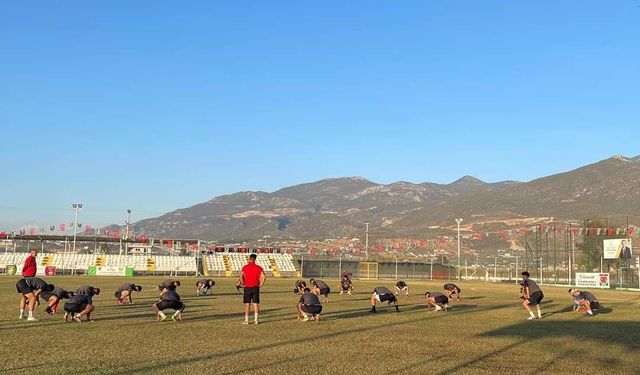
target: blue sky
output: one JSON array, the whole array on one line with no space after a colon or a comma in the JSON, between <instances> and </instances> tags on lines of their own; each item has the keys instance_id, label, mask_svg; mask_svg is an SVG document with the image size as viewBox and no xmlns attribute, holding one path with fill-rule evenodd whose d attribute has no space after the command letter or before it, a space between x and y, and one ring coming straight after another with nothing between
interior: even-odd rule
<instances>
[{"instance_id":1,"label":"blue sky","mask_svg":"<svg viewBox=\"0 0 640 375\"><path fill-rule=\"evenodd\" d=\"M133 222L241 190L271 190L330 177L361 176L378 183L400 181L449 183L466 174L491 182L510 179L525 181L575 168L615 155L638 156L640 108L640 4L636 1L473 1L333 2L202 2L116 1L97 4L0 1L0 130L0 161L4 173L0 181L0 230L12 230L24 225L49 225L73 221L72 202L82 202L81 222L94 225L123 222L126 208L133 209Z\"/></svg>"}]
</instances>

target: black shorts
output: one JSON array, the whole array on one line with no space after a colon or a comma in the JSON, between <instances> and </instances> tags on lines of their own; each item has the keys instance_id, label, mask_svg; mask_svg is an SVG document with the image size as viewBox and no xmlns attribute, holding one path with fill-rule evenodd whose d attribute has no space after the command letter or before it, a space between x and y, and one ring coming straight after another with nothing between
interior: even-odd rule
<instances>
[{"instance_id":1,"label":"black shorts","mask_svg":"<svg viewBox=\"0 0 640 375\"><path fill-rule=\"evenodd\" d=\"M392 302L396 301L396 299L395 295L391 294L383 294L379 296L381 302Z\"/></svg>"},{"instance_id":2,"label":"black shorts","mask_svg":"<svg viewBox=\"0 0 640 375\"><path fill-rule=\"evenodd\" d=\"M25 295L31 293L33 293L33 291L27 284L25 280L26 279L20 279L16 284L17 293L23 294Z\"/></svg>"},{"instance_id":3,"label":"black shorts","mask_svg":"<svg viewBox=\"0 0 640 375\"><path fill-rule=\"evenodd\" d=\"M322 306L320 305L303 305L305 304L301 305L301 309L303 312L315 315L320 314L322 310Z\"/></svg>"},{"instance_id":4,"label":"black shorts","mask_svg":"<svg viewBox=\"0 0 640 375\"><path fill-rule=\"evenodd\" d=\"M51 292L42 292L40 295L41 298L47 301L52 297L55 296L59 300L64 298L65 297L59 294L55 294Z\"/></svg>"},{"instance_id":5,"label":"black shorts","mask_svg":"<svg viewBox=\"0 0 640 375\"><path fill-rule=\"evenodd\" d=\"M443 295L439 295L434 297L435 303L440 304L447 304L449 300L448 297L447 297Z\"/></svg>"},{"instance_id":6,"label":"black shorts","mask_svg":"<svg viewBox=\"0 0 640 375\"><path fill-rule=\"evenodd\" d=\"M342 289L345 290L349 290L351 289L351 285L349 284L342 284Z\"/></svg>"},{"instance_id":7,"label":"black shorts","mask_svg":"<svg viewBox=\"0 0 640 375\"><path fill-rule=\"evenodd\" d=\"M538 305L543 300L544 296L542 292L541 291L537 291L530 295L529 302L530 305Z\"/></svg>"},{"instance_id":8,"label":"black shorts","mask_svg":"<svg viewBox=\"0 0 640 375\"><path fill-rule=\"evenodd\" d=\"M181 301L169 300L164 300L157 303L156 302L156 307L160 310L170 309L179 310L183 309L185 307L183 303Z\"/></svg>"},{"instance_id":9,"label":"black shorts","mask_svg":"<svg viewBox=\"0 0 640 375\"><path fill-rule=\"evenodd\" d=\"M79 313L86 309L87 305L88 304L82 304L70 303L68 302L64 304L64 309L66 312L73 313Z\"/></svg>"},{"instance_id":10,"label":"black shorts","mask_svg":"<svg viewBox=\"0 0 640 375\"><path fill-rule=\"evenodd\" d=\"M246 303L252 303L259 304L260 302L260 288L258 287L245 287L244 289L243 302Z\"/></svg>"},{"instance_id":11,"label":"black shorts","mask_svg":"<svg viewBox=\"0 0 640 375\"><path fill-rule=\"evenodd\" d=\"M323 295L328 296L328 295L330 292L330 288L328 287L326 288L322 288L320 289L320 293L318 294Z\"/></svg>"}]
</instances>

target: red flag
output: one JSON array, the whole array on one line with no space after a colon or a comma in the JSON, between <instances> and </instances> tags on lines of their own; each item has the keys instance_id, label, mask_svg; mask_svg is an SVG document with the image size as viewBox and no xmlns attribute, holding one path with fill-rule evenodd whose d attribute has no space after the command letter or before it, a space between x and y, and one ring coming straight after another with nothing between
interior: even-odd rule
<instances>
[{"instance_id":1,"label":"red flag","mask_svg":"<svg viewBox=\"0 0 640 375\"><path fill-rule=\"evenodd\" d=\"M117 239L118 237L119 239L119 233L120 232L116 231L113 233L113 237Z\"/></svg>"},{"instance_id":2,"label":"red flag","mask_svg":"<svg viewBox=\"0 0 640 375\"><path fill-rule=\"evenodd\" d=\"M0 239L6 239L7 237L7 233L5 231L1 231L3 232L0 232Z\"/></svg>"},{"instance_id":3,"label":"red flag","mask_svg":"<svg viewBox=\"0 0 640 375\"><path fill-rule=\"evenodd\" d=\"M89 233L91 231L91 227L90 225L86 225L85 228L85 233Z\"/></svg>"},{"instance_id":4,"label":"red flag","mask_svg":"<svg viewBox=\"0 0 640 375\"><path fill-rule=\"evenodd\" d=\"M65 224L60 224L59 227L60 227L60 231L65 231Z\"/></svg>"},{"instance_id":5,"label":"red flag","mask_svg":"<svg viewBox=\"0 0 640 375\"><path fill-rule=\"evenodd\" d=\"M612 227L611 227L607 229L607 233L609 236L613 236L615 233L615 229Z\"/></svg>"},{"instance_id":6,"label":"red flag","mask_svg":"<svg viewBox=\"0 0 640 375\"><path fill-rule=\"evenodd\" d=\"M35 235L36 233L36 232L35 228L30 228L29 230L29 234L31 235Z\"/></svg>"},{"instance_id":7,"label":"red flag","mask_svg":"<svg viewBox=\"0 0 640 375\"><path fill-rule=\"evenodd\" d=\"M636 232L636 228L632 226L630 226L627 231L629 235L634 235Z\"/></svg>"}]
</instances>

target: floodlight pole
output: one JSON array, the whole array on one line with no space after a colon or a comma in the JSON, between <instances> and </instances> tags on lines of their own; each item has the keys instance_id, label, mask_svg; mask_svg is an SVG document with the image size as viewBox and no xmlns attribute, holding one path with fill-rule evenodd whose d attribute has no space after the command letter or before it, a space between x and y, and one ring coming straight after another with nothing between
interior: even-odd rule
<instances>
[{"instance_id":1,"label":"floodlight pole","mask_svg":"<svg viewBox=\"0 0 640 375\"><path fill-rule=\"evenodd\" d=\"M461 277L460 266L461 249L460 242L460 225L463 221L463 219L461 218L456 218L455 220L457 224L457 274L458 274L457 278L459 281Z\"/></svg>"},{"instance_id":2,"label":"floodlight pole","mask_svg":"<svg viewBox=\"0 0 640 375\"><path fill-rule=\"evenodd\" d=\"M77 225L79 212L81 209L83 205L80 203L74 203L73 202L72 207L75 211L74 229L73 244L73 253L75 253L76 249L76 245Z\"/></svg>"},{"instance_id":3,"label":"floodlight pole","mask_svg":"<svg viewBox=\"0 0 640 375\"><path fill-rule=\"evenodd\" d=\"M125 239L128 240L130 231L129 232L130 226L131 219L130 221L132 211L131 209L127 209L126 212L127 212L126 231Z\"/></svg>"},{"instance_id":4,"label":"floodlight pole","mask_svg":"<svg viewBox=\"0 0 640 375\"><path fill-rule=\"evenodd\" d=\"M365 225L365 251L367 262L369 258L369 222L366 222Z\"/></svg>"}]
</instances>

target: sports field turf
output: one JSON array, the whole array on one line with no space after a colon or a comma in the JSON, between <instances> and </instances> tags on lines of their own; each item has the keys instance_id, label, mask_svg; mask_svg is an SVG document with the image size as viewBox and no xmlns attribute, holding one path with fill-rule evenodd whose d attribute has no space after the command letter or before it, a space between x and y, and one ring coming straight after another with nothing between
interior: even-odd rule
<instances>
[{"instance_id":1,"label":"sports field turf","mask_svg":"<svg viewBox=\"0 0 640 375\"><path fill-rule=\"evenodd\" d=\"M376 314L368 313L370 292L378 284L393 288L394 281L353 281L356 289L354 296L331 294L320 323L296 321L295 306L298 298L292 292L294 280L269 278L261 294L262 315L259 325L243 325L242 299L233 286L236 280L217 278L213 296L195 297L195 278L179 277L183 285L177 289L187 306L184 322L156 322L150 307L158 295L157 284L166 278L138 277L134 278L66 277L47 278L49 282L71 290L83 284L98 286L103 292L93 300L96 306L92 323L64 323L61 316L62 302L56 317L45 316L42 305L36 309L37 322L18 321L18 297L15 290L16 277L0 277L0 374L127 374L131 373L194 374L398 374L402 373L429 374L461 373L478 374L536 374L547 373L640 374L640 293L593 290L605 309L595 318L587 318L570 310L571 302L565 288L544 286L543 320L529 321L517 297L518 285L460 281L462 301L453 303L449 312L426 311L422 296L426 290L441 291L443 281L407 281L411 289L411 296L400 295L400 313L383 303ZM126 280L143 285L143 292L134 295L134 305L114 305L113 291ZM334 290L338 279L325 279Z\"/></svg>"}]
</instances>

